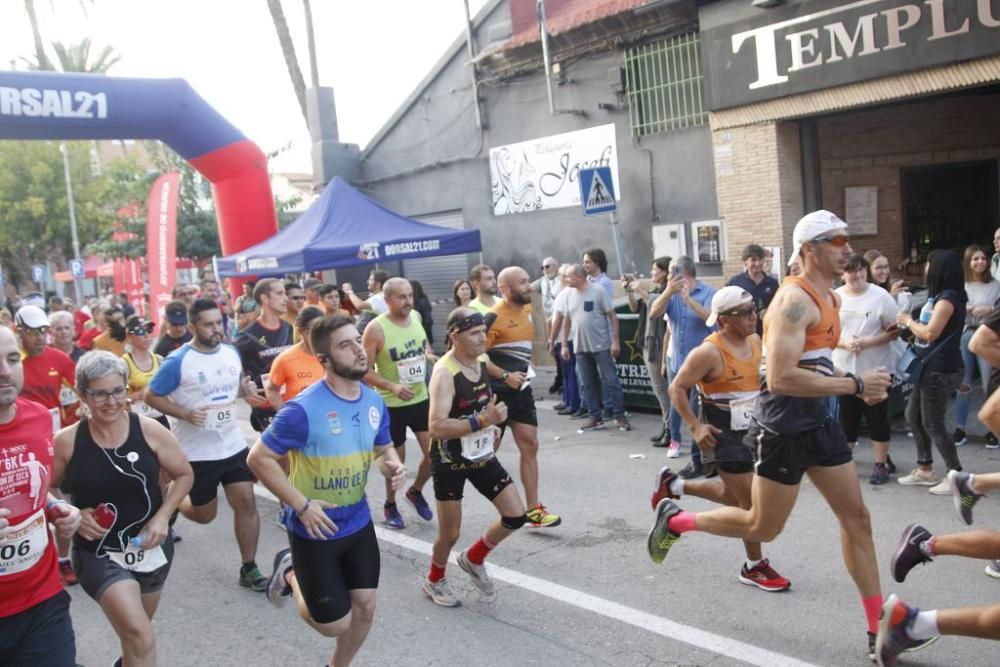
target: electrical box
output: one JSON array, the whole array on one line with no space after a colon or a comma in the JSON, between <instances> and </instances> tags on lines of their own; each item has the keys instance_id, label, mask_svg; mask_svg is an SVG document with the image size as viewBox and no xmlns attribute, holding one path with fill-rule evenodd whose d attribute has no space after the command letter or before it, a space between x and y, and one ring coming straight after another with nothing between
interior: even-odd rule
<instances>
[{"instance_id":1,"label":"electrical box","mask_svg":"<svg viewBox=\"0 0 1000 667\"><path fill-rule=\"evenodd\" d=\"M687 249L685 227L683 223L667 224L652 226L653 254L653 258L667 256L674 258L688 254Z\"/></svg>"}]
</instances>

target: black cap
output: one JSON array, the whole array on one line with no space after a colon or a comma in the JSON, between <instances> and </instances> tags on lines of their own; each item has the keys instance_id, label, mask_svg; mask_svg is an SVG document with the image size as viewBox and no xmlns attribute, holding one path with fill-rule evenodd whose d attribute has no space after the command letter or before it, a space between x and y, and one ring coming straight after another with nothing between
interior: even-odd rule
<instances>
[{"instance_id":1,"label":"black cap","mask_svg":"<svg viewBox=\"0 0 1000 667\"><path fill-rule=\"evenodd\" d=\"M185 303L178 301L170 301L165 307L165 316L170 325L186 325L188 322L187 308Z\"/></svg>"}]
</instances>

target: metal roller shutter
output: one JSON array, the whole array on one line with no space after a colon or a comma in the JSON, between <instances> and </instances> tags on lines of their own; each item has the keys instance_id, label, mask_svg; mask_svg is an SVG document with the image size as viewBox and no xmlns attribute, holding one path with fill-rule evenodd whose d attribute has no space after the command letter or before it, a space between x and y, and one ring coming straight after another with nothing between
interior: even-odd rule
<instances>
[{"instance_id":1,"label":"metal roller shutter","mask_svg":"<svg viewBox=\"0 0 1000 667\"><path fill-rule=\"evenodd\" d=\"M444 350L445 334L445 322L454 305L452 291L455 280L468 277L468 256L463 254L402 261L403 276L411 280L418 280L433 305L433 348L439 352ZM420 216L415 216L414 219L430 224L456 229L464 229L464 219L460 210Z\"/></svg>"}]
</instances>

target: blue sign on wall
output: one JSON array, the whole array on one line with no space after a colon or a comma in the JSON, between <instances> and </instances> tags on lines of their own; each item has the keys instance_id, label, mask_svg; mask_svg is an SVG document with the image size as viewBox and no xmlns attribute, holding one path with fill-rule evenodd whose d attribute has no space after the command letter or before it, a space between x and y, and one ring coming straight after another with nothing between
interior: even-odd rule
<instances>
[{"instance_id":1,"label":"blue sign on wall","mask_svg":"<svg viewBox=\"0 0 1000 667\"><path fill-rule=\"evenodd\" d=\"M595 215L615 211L617 207L613 181L610 166L579 170L579 179L581 195L581 204L585 215Z\"/></svg>"}]
</instances>

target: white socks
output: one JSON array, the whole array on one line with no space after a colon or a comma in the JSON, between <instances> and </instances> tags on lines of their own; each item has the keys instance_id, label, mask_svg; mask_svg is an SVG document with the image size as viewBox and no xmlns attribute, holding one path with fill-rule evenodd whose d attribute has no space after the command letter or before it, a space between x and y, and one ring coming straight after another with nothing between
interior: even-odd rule
<instances>
[{"instance_id":1,"label":"white socks","mask_svg":"<svg viewBox=\"0 0 1000 667\"><path fill-rule=\"evenodd\" d=\"M937 621L937 610L926 611L918 612L912 623L911 627L907 629L907 633L913 640L927 640L940 634Z\"/></svg>"},{"instance_id":2,"label":"white socks","mask_svg":"<svg viewBox=\"0 0 1000 667\"><path fill-rule=\"evenodd\" d=\"M669 489L672 495L679 497L683 495L685 480L679 477L678 477L669 484Z\"/></svg>"}]
</instances>

